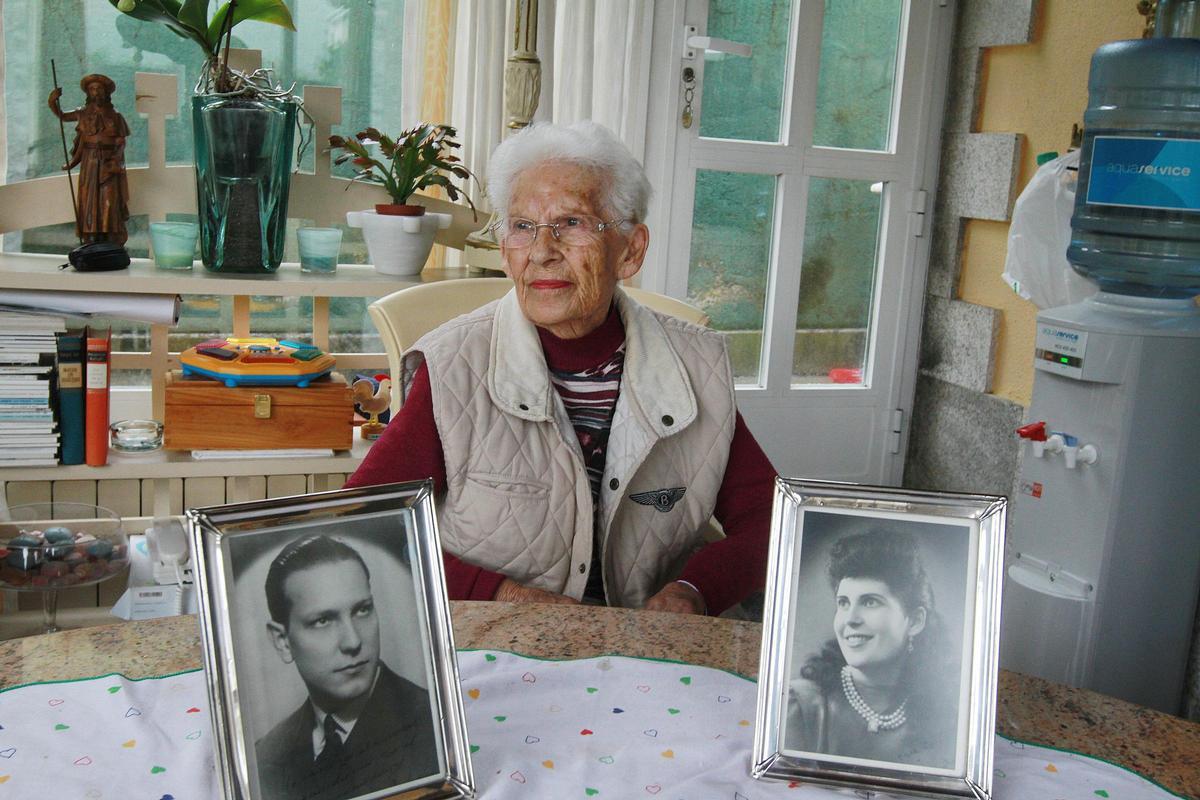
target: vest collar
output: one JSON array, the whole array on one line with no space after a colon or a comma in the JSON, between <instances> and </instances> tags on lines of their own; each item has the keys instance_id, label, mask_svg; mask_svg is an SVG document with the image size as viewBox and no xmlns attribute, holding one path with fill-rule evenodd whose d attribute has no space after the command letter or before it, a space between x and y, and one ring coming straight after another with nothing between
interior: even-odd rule
<instances>
[{"instance_id":1,"label":"vest collar","mask_svg":"<svg viewBox=\"0 0 1200 800\"><path fill-rule=\"evenodd\" d=\"M635 398L648 424L660 438L680 431L693 421L697 412L697 402L683 365L669 342L661 323L652 312L632 300L618 286L614 297L625 328L626 356L622 381L622 396ZM548 421L554 418L553 390L536 328L522 313L514 288L499 301L492 325L487 386L493 402L506 413L534 422Z\"/></svg>"}]
</instances>

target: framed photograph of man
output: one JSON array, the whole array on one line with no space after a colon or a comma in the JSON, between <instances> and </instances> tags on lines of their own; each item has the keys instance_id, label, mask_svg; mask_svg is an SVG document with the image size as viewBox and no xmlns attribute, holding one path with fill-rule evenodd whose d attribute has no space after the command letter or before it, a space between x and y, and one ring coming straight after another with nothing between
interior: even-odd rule
<instances>
[{"instance_id":1,"label":"framed photograph of man","mask_svg":"<svg viewBox=\"0 0 1200 800\"><path fill-rule=\"evenodd\" d=\"M777 478L765 607L752 772L755 778L775 778L921 796L991 798L1003 543L1007 500L1002 497L927 492Z\"/></svg>"},{"instance_id":2,"label":"framed photograph of man","mask_svg":"<svg viewBox=\"0 0 1200 800\"><path fill-rule=\"evenodd\" d=\"M473 797L474 787L430 480L194 509L187 513L196 570L205 669L214 724L216 760L224 797L239 800L371 800L384 797L431 798Z\"/></svg>"}]
</instances>

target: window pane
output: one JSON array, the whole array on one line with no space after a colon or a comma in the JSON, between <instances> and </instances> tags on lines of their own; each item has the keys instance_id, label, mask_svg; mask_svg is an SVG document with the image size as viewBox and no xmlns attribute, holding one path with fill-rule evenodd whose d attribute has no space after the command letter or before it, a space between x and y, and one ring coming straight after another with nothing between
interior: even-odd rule
<instances>
[{"instance_id":1,"label":"window pane","mask_svg":"<svg viewBox=\"0 0 1200 800\"><path fill-rule=\"evenodd\" d=\"M101 72L118 84L112 100L132 130L126 144L126 164L132 168L147 164L147 125L134 108L135 71L175 74L178 81L178 112L166 121L167 163L190 164L193 156L190 99L203 60L199 46L158 25L129 18L101 0L9 0L1 3L5 89L0 142L6 145L0 182L14 182L58 174L65 156L58 122L45 105L53 84L48 62L54 58L65 111L85 102L78 83L84 73ZM304 85L339 86L343 89L342 121L333 131L347 136L372 124L394 134L399 127L404 0L349 2L345 0L290 0L297 33L250 21L234 29L233 46L262 50L264 64L274 67L277 82L301 92ZM229 297L185 296L179 325L170 330L169 348L176 353L201 341L232 333L232 303ZM311 340L311 299L253 298L252 332ZM366 298L331 299L331 348L337 352L379 352L383 349L365 313ZM78 244L72 223L16 231L3 237L5 249L28 252L66 253ZM93 319L93 325L112 325L116 351L148 352L150 326L117 319ZM147 217L129 218L127 250L134 257L148 257ZM360 230L343 228L342 263L366 263L368 258ZM113 373L113 385L143 385L150 379L144 370L119 370ZM298 261L295 229L311 220L289 219L284 260ZM317 145L310 140L300 168L314 170ZM194 221L196 216L169 212L166 218ZM334 172L349 178L354 170L346 163ZM65 133L70 147L75 124L67 123Z\"/></svg>"},{"instance_id":2,"label":"window pane","mask_svg":"<svg viewBox=\"0 0 1200 800\"><path fill-rule=\"evenodd\" d=\"M688 300L708 313L713 328L727 333L735 378L739 384L759 385L765 306L773 228L776 176L770 175L697 170L688 285Z\"/></svg>"},{"instance_id":3,"label":"window pane","mask_svg":"<svg viewBox=\"0 0 1200 800\"><path fill-rule=\"evenodd\" d=\"M752 58L713 53L705 55L702 105L699 132L702 137L779 142L792 0L773 0L748 3L743 0L711 0L707 28L708 36L750 44L753 48Z\"/></svg>"},{"instance_id":4,"label":"window pane","mask_svg":"<svg viewBox=\"0 0 1200 800\"><path fill-rule=\"evenodd\" d=\"M58 122L45 105L53 84L48 64L54 58L63 95L61 105L65 111L83 105L84 97L77 83L85 73L105 73L118 84L112 101L132 130L125 149L128 167L147 164L147 123L134 111L134 72L175 73L178 77L179 113L166 121L167 163L191 163L192 155L190 99L203 59L199 46L170 32L164 25L144 22L121 14L110 3L72 0L9 0L3 4L4 65L5 73L4 121L7 137L7 169L3 179L10 182L57 174L64 158ZM343 0L293 0L289 3L297 29L296 34L266 23L244 22L234 30L233 46L263 50L263 64L275 67L276 81L286 87L294 83L298 94L304 85L340 86L343 90L342 124L333 131L348 136L370 124L389 132L399 132L401 52L404 0L378 0L348 3ZM316 148L310 141L302 163L303 169L312 170ZM354 175L348 164L338 167L335 174ZM74 125L67 123L68 146Z\"/></svg>"},{"instance_id":5,"label":"window pane","mask_svg":"<svg viewBox=\"0 0 1200 800\"><path fill-rule=\"evenodd\" d=\"M67 253L79 244L73 222L27 229L10 235L19 238L19 252L57 254ZM338 224L343 235L339 257L339 264L366 264L371 263L361 229ZM128 240L125 245L126 250L132 258L149 258L148 216L143 215L132 215L127 222ZM315 225L317 221L303 218L288 218L283 261L289 263L298 263L299 257L296 232L299 227ZM167 213L165 218L169 221L181 221L196 222L196 214ZM203 268L197 265L196 270Z\"/></svg>"},{"instance_id":6,"label":"window pane","mask_svg":"<svg viewBox=\"0 0 1200 800\"><path fill-rule=\"evenodd\" d=\"M887 150L891 125L892 105L903 0L857 0L851 3L826 0L825 5L814 129L814 146L874 150Z\"/></svg>"},{"instance_id":7,"label":"window pane","mask_svg":"<svg viewBox=\"0 0 1200 800\"><path fill-rule=\"evenodd\" d=\"M228 296L206 295L184 295L179 323L168 331L168 347L171 352L179 352L212 338L224 338L232 335L232 298ZM253 295L250 301L251 335L312 342L312 298ZM330 351L336 353L383 353L385 348L366 310L372 298L330 297ZM96 316L87 321L91 326L112 328L113 351L143 353L150 351L150 328L148 324L121 319ZM141 370L114 370L111 380L113 385L146 385L150 380L148 372Z\"/></svg>"},{"instance_id":8,"label":"window pane","mask_svg":"<svg viewBox=\"0 0 1200 800\"><path fill-rule=\"evenodd\" d=\"M179 323L168 331L168 349L172 352L179 352L208 339L229 336L232 330L232 298L212 295L183 295ZM122 319L97 316L87 320L87 324L100 328L112 328L112 348L114 352L145 353L150 351L150 324ZM112 386L144 386L150 382L149 370L118 370L112 371L111 382Z\"/></svg>"},{"instance_id":9,"label":"window pane","mask_svg":"<svg viewBox=\"0 0 1200 800\"><path fill-rule=\"evenodd\" d=\"M880 223L881 195L871 192L871 181L813 178L810 182L804 243L793 369L793 383L840 383L861 384L868 353Z\"/></svg>"},{"instance_id":10,"label":"window pane","mask_svg":"<svg viewBox=\"0 0 1200 800\"><path fill-rule=\"evenodd\" d=\"M251 333L256 336L266 336L278 339L297 339L307 342L312 342L312 297L251 296ZM332 297L330 301L330 351L344 353L383 352L382 342L366 310L372 298L352 297Z\"/></svg>"}]
</instances>

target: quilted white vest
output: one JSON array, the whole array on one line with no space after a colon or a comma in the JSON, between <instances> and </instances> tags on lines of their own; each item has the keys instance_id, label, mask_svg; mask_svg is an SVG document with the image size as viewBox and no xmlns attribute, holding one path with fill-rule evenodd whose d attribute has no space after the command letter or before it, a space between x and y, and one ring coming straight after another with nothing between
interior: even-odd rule
<instances>
[{"instance_id":1,"label":"quilted white vest","mask_svg":"<svg viewBox=\"0 0 1200 800\"><path fill-rule=\"evenodd\" d=\"M551 383L536 329L524 316L514 293L449 322L421 338L405 356L408 376L423 359L429 370L434 414L446 461L447 492L438 512L442 547L464 560L537 588L582 599L591 565L593 522L591 494L577 437L562 402ZM616 299L626 336L626 359L609 441L601 489L599 526L607 603L638 608L676 574L701 543L700 533L711 516L726 467L735 421L733 382L723 335L640 306L618 289Z\"/></svg>"}]
</instances>

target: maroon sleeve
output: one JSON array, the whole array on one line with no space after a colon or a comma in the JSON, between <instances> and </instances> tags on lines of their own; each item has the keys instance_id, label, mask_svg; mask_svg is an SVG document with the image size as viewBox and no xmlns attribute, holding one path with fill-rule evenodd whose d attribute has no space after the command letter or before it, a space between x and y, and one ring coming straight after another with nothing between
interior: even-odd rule
<instances>
[{"instance_id":1,"label":"maroon sleeve","mask_svg":"<svg viewBox=\"0 0 1200 800\"><path fill-rule=\"evenodd\" d=\"M726 538L705 546L689 560L679 578L695 586L705 599L708 614L717 615L765 585L773 497L776 472L738 412L736 417L735 428L724 478L718 493L714 514L724 529Z\"/></svg>"},{"instance_id":2,"label":"maroon sleeve","mask_svg":"<svg viewBox=\"0 0 1200 800\"><path fill-rule=\"evenodd\" d=\"M380 439L376 441L361 464L345 484L345 488L433 478L436 495L443 496L446 488L445 460L433 413L432 397L428 369L423 362L416 370L410 390L400 411L390 421ZM443 550L447 589L451 600L491 600L505 576L469 564Z\"/></svg>"}]
</instances>

